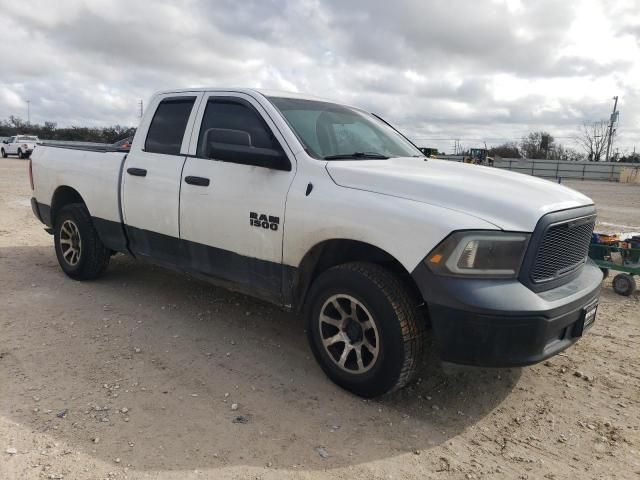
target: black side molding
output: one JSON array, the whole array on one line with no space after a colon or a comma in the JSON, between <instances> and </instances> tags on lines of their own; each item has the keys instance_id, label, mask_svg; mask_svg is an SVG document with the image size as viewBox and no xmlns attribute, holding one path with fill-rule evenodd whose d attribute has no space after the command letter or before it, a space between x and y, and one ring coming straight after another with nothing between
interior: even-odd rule
<instances>
[{"instance_id":1,"label":"black side molding","mask_svg":"<svg viewBox=\"0 0 640 480\"><path fill-rule=\"evenodd\" d=\"M147 173L147 171L148 170L139 168L132 167L127 169L127 173L134 176L146 177Z\"/></svg>"},{"instance_id":2,"label":"black side molding","mask_svg":"<svg viewBox=\"0 0 640 480\"><path fill-rule=\"evenodd\" d=\"M158 265L187 273L217 285L262 299L280 306L283 306L283 278L293 278L294 267L284 265L278 262L264 260L243 255L230 251L130 226L127 226L127 231L133 245L139 247L134 252L137 258L141 258Z\"/></svg>"},{"instance_id":3,"label":"black side molding","mask_svg":"<svg viewBox=\"0 0 640 480\"><path fill-rule=\"evenodd\" d=\"M51 209L49 205L44 204L40 203L33 197L31 199L31 204L32 210L37 219L48 227L50 228L53 227L51 215Z\"/></svg>"},{"instance_id":4,"label":"black side molding","mask_svg":"<svg viewBox=\"0 0 640 480\"><path fill-rule=\"evenodd\" d=\"M200 177L196 176L186 176L185 179L185 183L192 185L199 186L209 186L210 182L209 178Z\"/></svg>"}]
</instances>

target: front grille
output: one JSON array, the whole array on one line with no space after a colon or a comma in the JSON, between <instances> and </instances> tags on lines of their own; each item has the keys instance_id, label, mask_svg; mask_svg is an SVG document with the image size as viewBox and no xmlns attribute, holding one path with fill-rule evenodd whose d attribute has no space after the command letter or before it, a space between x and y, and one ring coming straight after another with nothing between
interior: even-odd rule
<instances>
[{"instance_id":1,"label":"front grille","mask_svg":"<svg viewBox=\"0 0 640 480\"><path fill-rule=\"evenodd\" d=\"M588 254L588 250L595 222L595 215L566 221L549 226L543 236L531 271L531 278L533 282L540 283L557 279L574 271L585 263Z\"/></svg>"}]
</instances>

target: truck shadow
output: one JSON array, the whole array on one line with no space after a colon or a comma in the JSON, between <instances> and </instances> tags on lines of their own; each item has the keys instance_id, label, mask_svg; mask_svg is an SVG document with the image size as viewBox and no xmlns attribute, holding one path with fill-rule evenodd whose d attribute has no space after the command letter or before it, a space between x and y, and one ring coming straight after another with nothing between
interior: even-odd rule
<instances>
[{"instance_id":1,"label":"truck shadow","mask_svg":"<svg viewBox=\"0 0 640 480\"><path fill-rule=\"evenodd\" d=\"M432 354L417 384L380 399L366 401L339 389L326 378L311 356L300 318L261 302L122 256L114 257L106 276L94 282L77 283L61 274L51 247L0 247L0 304L5 306L0 313L0 414L77 450L109 463L121 458L120 466L139 471L202 469L243 465L279 469L313 470L341 467L432 448L458 435L498 407L520 379L521 370L474 370L445 375Z\"/></svg>"}]
</instances>

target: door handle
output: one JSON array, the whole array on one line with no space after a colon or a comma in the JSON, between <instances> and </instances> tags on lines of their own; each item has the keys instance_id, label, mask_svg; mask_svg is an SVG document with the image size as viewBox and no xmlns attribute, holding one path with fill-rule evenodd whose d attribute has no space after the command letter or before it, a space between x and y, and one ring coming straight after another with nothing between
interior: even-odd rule
<instances>
[{"instance_id":1,"label":"door handle","mask_svg":"<svg viewBox=\"0 0 640 480\"><path fill-rule=\"evenodd\" d=\"M136 176L144 177L148 174L146 169L136 168L132 167L127 169L127 173L131 175Z\"/></svg>"},{"instance_id":2,"label":"door handle","mask_svg":"<svg viewBox=\"0 0 640 480\"><path fill-rule=\"evenodd\" d=\"M192 185L201 186L209 186L210 182L209 178L200 177L196 176L189 176L185 177L185 183Z\"/></svg>"}]
</instances>

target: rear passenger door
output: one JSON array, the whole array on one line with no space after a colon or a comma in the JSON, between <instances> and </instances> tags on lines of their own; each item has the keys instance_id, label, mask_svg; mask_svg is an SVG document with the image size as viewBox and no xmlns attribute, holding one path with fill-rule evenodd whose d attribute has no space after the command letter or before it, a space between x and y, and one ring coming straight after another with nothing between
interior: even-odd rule
<instances>
[{"instance_id":1,"label":"rear passenger door","mask_svg":"<svg viewBox=\"0 0 640 480\"><path fill-rule=\"evenodd\" d=\"M250 96L242 94L208 93L202 101L195 127L190 154L183 169L180 208L180 231L190 269L243 287L252 294L275 301L281 301L283 268L282 263L282 246L286 195L295 174L295 160L275 125L258 102ZM284 162L278 167L257 162L246 164L252 151L280 153Z\"/></svg>"},{"instance_id":2,"label":"rear passenger door","mask_svg":"<svg viewBox=\"0 0 640 480\"><path fill-rule=\"evenodd\" d=\"M184 93L166 94L155 97L150 107L155 113L146 116L139 128L140 135L136 135L123 169L122 190L123 213L132 252L137 255L151 257L159 263L174 265L180 263L179 226L179 199L181 174L191 138L191 133L197 110L198 102L202 96L201 92L186 92Z\"/></svg>"}]
</instances>

